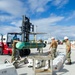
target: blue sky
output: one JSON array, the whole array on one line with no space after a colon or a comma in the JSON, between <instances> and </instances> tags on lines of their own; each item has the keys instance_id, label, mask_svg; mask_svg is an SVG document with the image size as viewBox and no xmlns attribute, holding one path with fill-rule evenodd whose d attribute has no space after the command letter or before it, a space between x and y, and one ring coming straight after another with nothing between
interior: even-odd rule
<instances>
[{"instance_id":1,"label":"blue sky","mask_svg":"<svg viewBox=\"0 0 75 75\"><path fill-rule=\"evenodd\" d=\"M56 37L58 39L63 39L64 36L68 36L71 39L75 39L75 0L0 0L0 33L5 34L9 32L20 32L20 30L19 26L23 25L22 24L22 15L25 15L30 18L30 20L35 26L35 28L37 24L37 32L45 32L49 34L39 36L36 38L40 39L44 39L48 38L52 36Z\"/></svg>"}]
</instances>

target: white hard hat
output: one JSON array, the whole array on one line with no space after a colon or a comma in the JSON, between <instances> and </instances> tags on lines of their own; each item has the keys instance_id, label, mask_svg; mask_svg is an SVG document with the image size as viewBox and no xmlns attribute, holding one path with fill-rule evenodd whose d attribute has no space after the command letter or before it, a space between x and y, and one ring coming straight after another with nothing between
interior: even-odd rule
<instances>
[{"instance_id":1,"label":"white hard hat","mask_svg":"<svg viewBox=\"0 0 75 75\"><path fill-rule=\"evenodd\" d=\"M67 35L66 37L65 35L64 40L68 39Z\"/></svg>"},{"instance_id":2,"label":"white hard hat","mask_svg":"<svg viewBox=\"0 0 75 75\"><path fill-rule=\"evenodd\" d=\"M51 41L53 39L55 39L55 37L51 37Z\"/></svg>"}]
</instances>

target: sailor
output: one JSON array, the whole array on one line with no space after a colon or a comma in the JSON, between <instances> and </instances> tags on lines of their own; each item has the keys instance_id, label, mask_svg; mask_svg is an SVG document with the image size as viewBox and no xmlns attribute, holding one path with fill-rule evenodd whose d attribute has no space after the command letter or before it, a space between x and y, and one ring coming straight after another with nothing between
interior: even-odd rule
<instances>
[{"instance_id":1,"label":"sailor","mask_svg":"<svg viewBox=\"0 0 75 75\"><path fill-rule=\"evenodd\" d=\"M57 46L58 45L56 39L55 41L55 37L52 37L51 39L52 41L50 45L49 50L51 47L51 52L53 60L56 56L56 52Z\"/></svg>"},{"instance_id":2,"label":"sailor","mask_svg":"<svg viewBox=\"0 0 75 75\"><path fill-rule=\"evenodd\" d=\"M12 45L14 41L14 40L18 40L17 35L16 33L11 40Z\"/></svg>"},{"instance_id":3,"label":"sailor","mask_svg":"<svg viewBox=\"0 0 75 75\"><path fill-rule=\"evenodd\" d=\"M43 53L43 48L37 48L37 51L39 51L39 53ZM37 42L39 43L43 43L43 40L41 39Z\"/></svg>"},{"instance_id":4,"label":"sailor","mask_svg":"<svg viewBox=\"0 0 75 75\"><path fill-rule=\"evenodd\" d=\"M20 60L21 58L19 52L20 51L16 49L16 43L21 41L14 40L12 46L13 51L12 49L12 55L11 62L15 61L15 59Z\"/></svg>"},{"instance_id":5,"label":"sailor","mask_svg":"<svg viewBox=\"0 0 75 75\"><path fill-rule=\"evenodd\" d=\"M16 40L17 39L17 35L15 34L13 38L13 40Z\"/></svg>"},{"instance_id":6,"label":"sailor","mask_svg":"<svg viewBox=\"0 0 75 75\"><path fill-rule=\"evenodd\" d=\"M71 56L70 58L71 52L71 44L67 36L64 37L64 38L66 46L66 58L68 62L69 63L65 63L69 65L71 64Z\"/></svg>"}]
</instances>

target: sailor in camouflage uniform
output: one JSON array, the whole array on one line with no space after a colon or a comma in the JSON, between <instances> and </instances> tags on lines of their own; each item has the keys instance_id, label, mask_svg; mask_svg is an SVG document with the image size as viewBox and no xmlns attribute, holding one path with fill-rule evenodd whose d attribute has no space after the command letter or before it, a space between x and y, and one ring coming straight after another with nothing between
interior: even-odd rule
<instances>
[{"instance_id":1,"label":"sailor in camouflage uniform","mask_svg":"<svg viewBox=\"0 0 75 75\"><path fill-rule=\"evenodd\" d=\"M68 38L69 37L64 37L65 42L66 46L66 58L68 62L69 63L65 63L70 65L71 63L71 56L70 58L71 54L71 44Z\"/></svg>"},{"instance_id":2,"label":"sailor in camouflage uniform","mask_svg":"<svg viewBox=\"0 0 75 75\"><path fill-rule=\"evenodd\" d=\"M52 57L54 59L56 56L57 44L58 46L57 42L53 36L51 39L52 41L50 45L49 50L51 47L51 51Z\"/></svg>"}]
</instances>

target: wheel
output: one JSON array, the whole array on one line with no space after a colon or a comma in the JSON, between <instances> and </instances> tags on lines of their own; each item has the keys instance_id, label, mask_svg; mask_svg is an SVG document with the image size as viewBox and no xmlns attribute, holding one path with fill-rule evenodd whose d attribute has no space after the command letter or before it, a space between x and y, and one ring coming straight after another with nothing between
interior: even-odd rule
<instances>
[{"instance_id":1,"label":"wheel","mask_svg":"<svg viewBox=\"0 0 75 75\"><path fill-rule=\"evenodd\" d=\"M1 47L0 50L0 55L3 55L3 51Z\"/></svg>"},{"instance_id":2,"label":"wheel","mask_svg":"<svg viewBox=\"0 0 75 75\"><path fill-rule=\"evenodd\" d=\"M19 50L20 55L22 58L23 54L23 50Z\"/></svg>"},{"instance_id":3,"label":"wheel","mask_svg":"<svg viewBox=\"0 0 75 75\"><path fill-rule=\"evenodd\" d=\"M30 54L30 49L22 49L24 50L19 50L20 55L21 57L26 56Z\"/></svg>"},{"instance_id":4,"label":"wheel","mask_svg":"<svg viewBox=\"0 0 75 75\"><path fill-rule=\"evenodd\" d=\"M30 49L24 49L24 55L27 56L30 54Z\"/></svg>"},{"instance_id":5,"label":"wheel","mask_svg":"<svg viewBox=\"0 0 75 75\"><path fill-rule=\"evenodd\" d=\"M9 56L11 56L10 51L8 53Z\"/></svg>"}]
</instances>

